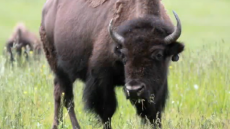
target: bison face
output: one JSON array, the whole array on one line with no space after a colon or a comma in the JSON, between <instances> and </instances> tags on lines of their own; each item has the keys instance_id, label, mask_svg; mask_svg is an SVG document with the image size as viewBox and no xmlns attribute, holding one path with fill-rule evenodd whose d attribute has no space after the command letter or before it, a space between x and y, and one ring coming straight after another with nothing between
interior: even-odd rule
<instances>
[{"instance_id":1,"label":"bison face","mask_svg":"<svg viewBox=\"0 0 230 129\"><path fill-rule=\"evenodd\" d=\"M150 17L140 18L129 21L118 27L118 33L112 30L112 25L113 21L111 20L109 27L109 32L111 37L116 44L115 53L124 64L125 76L125 87L124 87L126 94L129 98L134 100L139 99L151 100L152 96L157 96L157 94L163 91L167 90L167 75L168 65L171 58L174 62L178 60L178 54L182 52L184 48L183 44L176 41L180 37L181 31L181 24L179 18L175 12L174 12L177 22L177 26L173 31L173 28L158 17Z\"/></svg>"},{"instance_id":2,"label":"bison face","mask_svg":"<svg viewBox=\"0 0 230 129\"><path fill-rule=\"evenodd\" d=\"M144 99L151 100L151 97L156 95L156 93L167 85L167 75L168 65L170 60L173 55L176 55L183 51L184 47L182 43L176 42L169 44L165 44L162 42L152 39L146 35L142 37L134 38L132 36L127 38L121 48L116 51L117 55L124 64L125 76L125 81L126 83L124 89L128 98L133 99Z\"/></svg>"},{"instance_id":3,"label":"bison face","mask_svg":"<svg viewBox=\"0 0 230 129\"><path fill-rule=\"evenodd\" d=\"M14 45L16 48L20 48L22 45L22 40L21 42L22 38L22 31L19 29L18 28L16 36L14 40Z\"/></svg>"},{"instance_id":4,"label":"bison face","mask_svg":"<svg viewBox=\"0 0 230 129\"><path fill-rule=\"evenodd\" d=\"M20 36L19 38L18 34L14 40L14 45L16 48L20 46L21 42L20 41Z\"/></svg>"}]
</instances>

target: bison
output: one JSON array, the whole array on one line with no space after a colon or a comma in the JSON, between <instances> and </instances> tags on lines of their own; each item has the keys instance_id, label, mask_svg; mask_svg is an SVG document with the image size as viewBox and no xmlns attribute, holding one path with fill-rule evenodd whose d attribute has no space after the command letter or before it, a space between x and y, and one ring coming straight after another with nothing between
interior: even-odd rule
<instances>
[{"instance_id":1,"label":"bison","mask_svg":"<svg viewBox=\"0 0 230 129\"><path fill-rule=\"evenodd\" d=\"M76 79L82 80L85 84L83 92L83 100L86 108L100 117L105 129L111 129L111 118L116 110L117 104L116 95L114 90L116 86L123 86L125 95L135 107L138 115L145 121L149 120L153 125L158 118L161 119L161 114L165 106L168 93L167 74L170 60L177 61L179 58L178 54L184 50L184 44L176 40L181 36L181 23L177 14L173 12L177 22L177 26L175 28L168 15L164 7L160 0L65 0L47 0L43 8L40 34L47 60L55 76L54 83L54 99L55 105L54 114L53 129L56 129L60 121L62 115L59 113L62 93L64 93L64 104L68 111L73 128L81 128L77 120L74 109L73 90L73 84Z\"/></svg>"},{"instance_id":2,"label":"bison","mask_svg":"<svg viewBox=\"0 0 230 129\"><path fill-rule=\"evenodd\" d=\"M13 61L15 60L11 49L13 48L11 47L15 47L17 53L20 58L22 54L22 48L25 48L24 55L25 53L27 60L28 58L28 52L26 51L29 46L29 48L30 51L34 51L34 55L37 56L41 54L42 48L42 44L39 38L33 33L27 29L24 23L20 22L21 23L17 23L14 29L12 34L8 40L7 39L6 45L6 49L7 51L10 55L10 60Z\"/></svg>"}]
</instances>

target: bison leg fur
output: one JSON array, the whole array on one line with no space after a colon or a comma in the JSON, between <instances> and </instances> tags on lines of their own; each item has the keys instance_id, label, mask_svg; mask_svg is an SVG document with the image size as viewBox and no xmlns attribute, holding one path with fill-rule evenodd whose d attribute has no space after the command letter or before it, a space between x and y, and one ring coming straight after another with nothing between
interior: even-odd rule
<instances>
[{"instance_id":1,"label":"bison leg fur","mask_svg":"<svg viewBox=\"0 0 230 129\"><path fill-rule=\"evenodd\" d=\"M10 55L10 60L11 62L15 61L14 58L13 54L11 48L12 50L13 44L13 42L11 41L9 42L7 42L7 46L5 47L7 47L7 51Z\"/></svg>"},{"instance_id":2,"label":"bison leg fur","mask_svg":"<svg viewBox=\"0 0 230 129\"><path fill-rule=\"evenodd\" d=\"M61 102L61 98L62 90L59 84L58 83L57 77L56 79L55 77L54 84L54 118L53 125L52 129L58 129L58 125L61 120L62 122L62 113Z\"/></svg>"},{"instance_id":3,"label":"bison leg fur","mask_svg":"<svg viewBox=\"0 0 230 129\"><path fill-rule=\"evenodd\" d=\"M111 129L111 119L115 111L117 106L117 102L115 94L114 87L111 81L108 81L112 79L110 78L106 78L110 76L103 76L103 77L99 75L97 78L90 76L86 82L86 85L84 91L83 97L85 104L85 108L96 113L98 115L99 115L104 125L103 129ZM103 80L101 79L98 78L103 78Z\"/></svg>"},{"instance_id":4,"label":"bison leg fur","mask_svg":"<svg viewBox=\"0 0 230 129\"><path fill-rule=\"evenodd\" d=\"M24 49L24 54L27 61L29 60L29 55L27 51L25 50Z\"/></svg>"},{"instance_id":5,"label":"bison leg fur","mask_svg":"<svg viewBox=\"0 0 230 129\"><path fill-rule=\"evenodd\" d=\"M62 118L62 108L61 101L63 97L64 102L64 106L67 108L68 112L72 125L73 129L80 129L80 127L75 114L74 108L74 104L73 97L74 99L73 92L73 86L71 81L64 75L60 76L56 76L55 80L54 93L55 105L54 120L53 125L53 129L57 129L59 123Z\"/></svg>"}]
</instances>

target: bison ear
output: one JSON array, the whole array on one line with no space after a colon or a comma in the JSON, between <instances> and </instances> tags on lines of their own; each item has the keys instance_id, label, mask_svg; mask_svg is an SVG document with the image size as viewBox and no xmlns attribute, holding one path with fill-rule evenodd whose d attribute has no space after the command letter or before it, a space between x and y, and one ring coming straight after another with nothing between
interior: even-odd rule
<instances>
[{"instance_id":1,"label":"bison ear","mask_svg":"<svg viewBox=\"0 0 230 129\"><path fill-rule=\"evenodd\" d=\"M174 42L172 43L167 45L166 48L166 52L165 50L166 56L174 56L172 57L178 56L178 54L182 52L184 49L184 45L182 43L178 42Z\"/></svg>"}]
</instances>

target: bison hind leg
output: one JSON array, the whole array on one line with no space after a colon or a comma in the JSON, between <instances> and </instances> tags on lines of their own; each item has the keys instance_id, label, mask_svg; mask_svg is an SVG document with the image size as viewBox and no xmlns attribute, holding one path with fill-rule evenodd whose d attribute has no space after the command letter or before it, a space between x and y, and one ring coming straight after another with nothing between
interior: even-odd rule
<instances>
[{"instance_id":1,"label":"bison hind leg","mask_svg":"<svg viewBox=\"0 0 230 129\"><path fill-rule=\"evenodd\" d=\"M61 101L63 97L63 102L65 107L67 108L68 112L73 128L74 129L80 129L80 126L77 120L74 109L74 103L73 86L73 82L69 79L68 74L67 74L62 70L61 69L57 69L56 73L54 88L55 107L54 119L53 128L55 128L57 127L62 116L62 108Z\"/></svg>"},{"instance_id":2,"label":"bison hind leg","mask_svg":"<svg viewBox=\"0 0 230 129\"><path fill-rule=\"evenodd\" d=\"M55 129L57 128L60 121L60 119L62 115L63 114L59 112L63 109L61 109L61 101L63 95L64 97L63 96L64 101L64 104L68 111L69 116L73 127L73 129L80 129L80 127L76 117L74 109L73 92L73 82L70 78L68 74L61 68L57 66L57 60L54 43L50 40L49 41L45 30L42 25L40 28L40 34L41 40L43 44L43 48L48 62L50 66L50 67L55 74L56 75L54 83L54 101L55 105L54 116L53 129Z\"/></svg>"}]
</instances>

